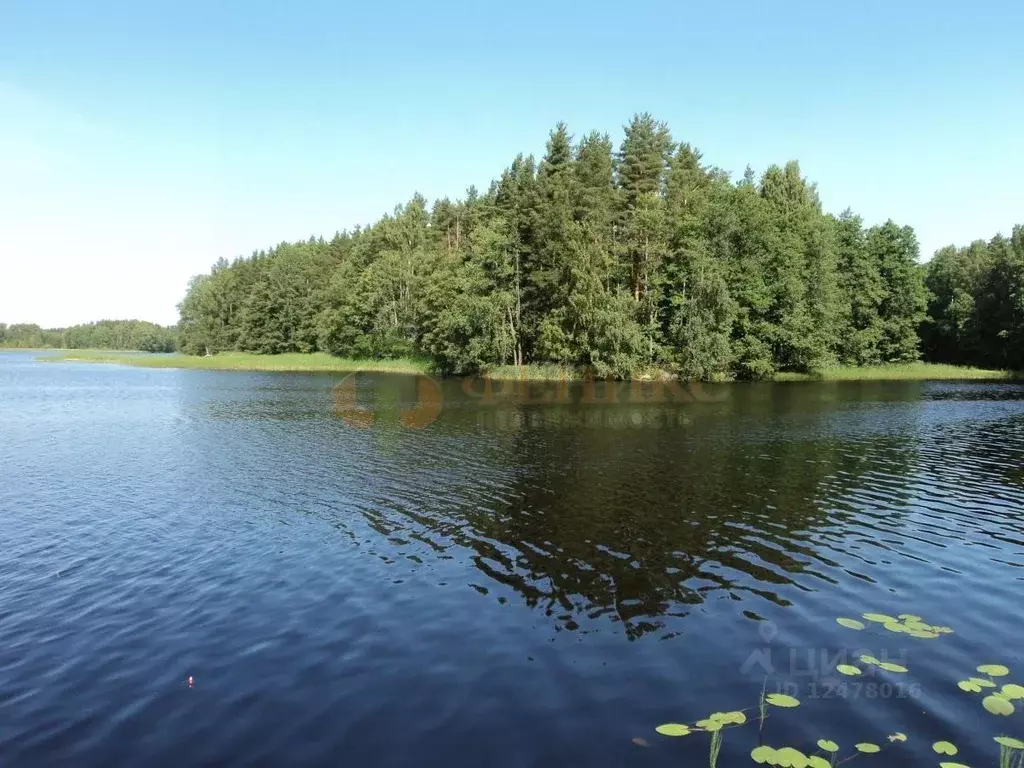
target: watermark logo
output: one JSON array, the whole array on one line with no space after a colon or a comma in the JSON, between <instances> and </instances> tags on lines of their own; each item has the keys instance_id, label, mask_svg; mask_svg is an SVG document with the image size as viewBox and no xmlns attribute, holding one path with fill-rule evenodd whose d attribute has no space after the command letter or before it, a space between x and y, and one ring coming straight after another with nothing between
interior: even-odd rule
<instances>
[{"instance_id":1,"label":"watermark logo","mask_svg":"<svg viewBox=\"0 0 1024 768\"><path fill-rule=\"evenodd\" d=\"M415 377L417 398L414 407L399 410L398 419L404 426L415 429L424 428L433 423L441 412L443 397L441 385L435 378L419 374ZM356 372L346 376L342 381L333 387L333 412L349 426L364 429L373 426L376 416L376 409L369 405L361 405L358 401L358 381L363 372Z\"/></svg>"},{"instance_id":2,"label":"watermark logo","mask_svg":"<svg viewBox=\"0 0 1024 768\"><path fill-rule=\"evenodd\" d=\"M526 378L494 379L487 376L471 377L446 382L479 406L496 407L568 404L590 406L633 405L637 406L721 402L729 396L725 388L709 388L698 382L681 382L673 379L621 381L597 376L592 370L585 370L579 379L534 380ZM359 382L372 373L357 371L346 376L333 387L333 413L350 427L368 429L376 422L378 408L370 402L359 402ZM444 403L444 381L418 373L412 378L415 382L415 404L399 411L398 420L407 428L420 429L430 426L441 414ZM644 420L637 412L630 416L634 423L641 424Z\"/></svg>"},{"instance_id":3,"label":"watermark logo","mask_svg":"<svg viewBox=\"0 0 1024 768\"><path fill-rule=\"evenodd\" d=\"M741 673L748 677L782 680L772 686L772 691L803 699L854 698L920 698L922 684L915 682L902 682L881 674L882 664L890 665L892 669L906 670L906 649L900 649L895 653L887 650L857 649L836 651L826 648L773 647L772 643L779 630L773 621L764 621L758 626L763 645L750 653L741 668Z\"/></svg>"}]
</instances>

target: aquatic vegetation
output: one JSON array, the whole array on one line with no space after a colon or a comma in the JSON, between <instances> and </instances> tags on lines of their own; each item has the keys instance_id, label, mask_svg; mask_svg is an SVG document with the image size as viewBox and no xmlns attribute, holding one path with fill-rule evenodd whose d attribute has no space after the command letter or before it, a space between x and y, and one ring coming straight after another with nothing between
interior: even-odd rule
<instances>
[{"instance_id":1,"label":"aquatic vegetation","mask_svg":"<svg viewBox=\"0 0 1024 768\"><path fill-rule=\"evenodd\" d=\"M839 743L822 737L816 741L817 752L809 753L792 746L774 747L761 742L749 752L750 756L755 763L783 768L833 768L857 756L878 754L883 751L881 745L868 741L855 743L851 754L841 758ZM1007 677L1011 672L1005 665L984 663L976 668L979 674L958 682L958 687L965 692L984 694L981 705L993 715L1008 716L1016 711L1013 701L1024 700L1024 686L1014 683L1001 683L995 679ZM654 729L663 736L685 736L697 731L711 734L709 758L711 768L716 768L726 729L745 725L748 721L745 709L726 712L715 712L692 724L667 723ZM927 624L916 614L899 614L896 618L885 613L862 613L863 619L888 631L922 638L933 639L953 632L949 627ZM801 706L801 701L793 695L767 692L768 680L766 676L758 702L759 738L771 708L791 709ZM1024 768L1024 740L1009 736L998 736L993 738L1000 747L1000 768ZM910 672L906 666L861 652L856 658L865 667L876 667L889 673L904 674ZM952 757L959 755L959 748L951 741L943 740L932 743L932 751L941 756ZM836 664L835 669L839 674L856 677L863 674L863 668L852 664ZM859 631L868 628L861 620L840 617L835 620L843 627ZM893 732L887 736L889 744L901 744L908 741L907 733ZM941 768L970 768L960 763L946 761L939 764Z\"/></svg>"},{"instance_id":2,"label":"aquatic vegetation","mask_svg":"<svg viewBox=\"0 0 1024 768\"><path fill-rule=\"evenodd\" d=\"M978 671L991 677L1001 677L1009 675L1009 669L1002 665L990 664L988 665L982 665L976 668Z\"/></svg>"},{"instance_id":3,"label":"aquatic vegetation","mask_svg":"<svg viewBox=\"0 0 1024 768\"><path fill-rule=\"evenodd\" d=\"M841 617L836 619L837 623L844 627L856 630L862 630L867 626L862 622L855 619Z\"/></svg>"},{"instance_id":4,"label":"aquatic vegetation","mask_svg":"<svg viewBox=\"0 0 1024 768\"><path fill-rule=\"evenodd\" d=\"M666 724L660 725L655 729L661 735L673 737L679 737L689 735L692 731L687 725L675 723L670 723Z\"/></svg>"},{"instance_id":5,"label":"aquatic vegetation","mask_svg":"<svg viewBox=\"0 0 1024 768\"><path fill-rule=\"evenodd\" d=\"M998 736L993 739L1000 745L1000 768L1024 768L1024 741L1016 738L1005 736Z\"/></svg>"},{"instance_id":6,"label":"aquatic vegetation","mask_svg":"<svg viewBox=\"0 0 1024 768\"><path fill-rule=\"evenodd\" d=\"M712 768L716 768L723 741L723 732L726 728L740 726L747 723L746 713L742 711L714 712L706 718L697 721L692 725L677 723L666 723L655 728L656 732L664 736L675 737L687 736L696 731L711 733L709 748L709 764Z\"/></svg>"},{"instance_id":7,"label":"aquatic vegetation","mask_svg":"<svg viewBox=\"0 0 1024 768\"><path fill-rule=\"evenodd\" d=\"M1024 699L1024 686L1013 683L1000 684L991 678L1000 678L1008 676L1010 671L1006 666L998 664L985 664L977 667L977 671L990 677L988 678L971 677L958 683L958 687L963 691L970 693L986 693L982 701L984 709L995 716L1008 716L1013 714L1016 708L1012 701ZM1000 689L994 693L988 692L998 687Z\"/></svg>"},{"instance_id":8,"label":"aquatic vegetation","mask_svg":"<svg viewBox=\"0 0 1024 768\"><path fill-rule=\"evenodd\" d=\"M766 695L765 699L767 703L773 706L785 708L794 708L800 705L800 701L794 697L785 694L777 693Z\"/></svg>"},{"instance_id":9,"label":"aquatic vegetation","mask_svg":"<svg viewBox=\"0 0 1024 768\"><path fill-rule=\"evenodd\" d=\"M951 633L952 629L948 627L928 624L923 621L920 616L909 614L901 614L897 617L893 617L886 614L874 613L866 613L861 616L869 622L881 624L884 629L896 633L903 633L913 637L928 639L934 639L943 634Z\"/></svg>"},{"instance_id":10,"label":"aquatic vegetation","mask_svg":"<svg viewBox=\"0 0 1024 768\"><path fill-rule=\"evenodd\" d=\"M1015 707L1010 701L998 694L994 694L984 698L982 703L985 709L992 714L996 715L1007 716L1013 714Z\"/></svg>"},{"instance_id":11,"label":"aquatic vegetation","mask_svg":"<svg viewBox=\"0 0 1024 768\"><path fill-rule=\"evenodd\" d=\"M787 768L829 768L834 764L817 755L807 755L791 747L776 749L766 745L762 745L751 751L751 757L756 763Z\"/></svg>"},{"instance_id":12,"label":"aquatic vegetation","mask_svg":"<svg viewBox=\"0 0 1024 768\"><path fill-rule=\"evenodd\" d=\"M1006 747L1013 750L1024 750L1024 741L1015 738L1004 736L998 736L993 739L1002 746Z\"/></svg>"}]
</instances>

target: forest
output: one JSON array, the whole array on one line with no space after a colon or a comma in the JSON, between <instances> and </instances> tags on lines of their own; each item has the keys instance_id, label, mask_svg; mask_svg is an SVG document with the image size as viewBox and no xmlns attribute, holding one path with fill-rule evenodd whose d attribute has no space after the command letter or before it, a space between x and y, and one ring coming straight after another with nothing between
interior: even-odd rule
<instances>
[{"instance_id":1,"label":"forest","mask_svg":"<svg viewBox=\"0 0 1024 768\"><path fill-rule=\"evenodd\" d=\"M1024 229L961 249L946 248L922 266L915 231L892 221L869 227L849 210L837 216L824 212L817 191L794 162L770 167L757 179L749 168L740 180L704 162L701 153L687 143L677 143L665 124L644 113L631 119L617 148L607 135L591 131L576 141L563 123L550 133L542 159L518 155L483 194L471 186L462 200L440 199L430 207L419 195L368 227L274 247L231 262L221 259L208 274L194 278L180 307L180 348L190 354L235 350L268 353L321 351L347 357L426 356L441 373L467 374L506 364L545 363L590 367L597 375L627 377L655 368L686 378L768 378L778 372L813 372L831 364L868 365L926 360L1024 368Z\"/></svg>"},{"instance_id":2,"label":"forest","mask_svg":"<svg viewBox=\"0 0 1024 768\"><path fill-rule=\"evenodd\" d=\"M737 178L705 161L697 148L674 140L667 125L644 113L631 119L617 148L608 135L592 131L576 140L563 123L551 130L542 159L520 154L483 193L470 186L463 199L428 202L419 194L369 226L262 250L230 262L223 258L189 283L176 330L133 321L109 321L50 332L34 326L0 326L0 345L85 347L166 351L176 347L186 354L322 352L345 358L425 358L442 374L471 374L499 366L553 363L622 379L659 370L686 379L764 379L785 372L812 373L835 365L867 366L925 361L1024 370L1024 227L960 248L948 246L922 265L914 229L890 220L870 227L849 209L838 216L824 211L817 190L794 161Z\"/></svg>"},{"instance_id":3,"label":"forest","mask_svg":"<svg viewBox=\"0 0 1024 768\"><path fill-rule=\"evenodd\" d=\"M35 324L0 324L0 348L44 348L134 350L149 352L173 352L177 346L177 332L175 328L168 328L144 321L134 320L106 320L97 322L56 329L45 329Z\"/></svg>"}]
</instances>

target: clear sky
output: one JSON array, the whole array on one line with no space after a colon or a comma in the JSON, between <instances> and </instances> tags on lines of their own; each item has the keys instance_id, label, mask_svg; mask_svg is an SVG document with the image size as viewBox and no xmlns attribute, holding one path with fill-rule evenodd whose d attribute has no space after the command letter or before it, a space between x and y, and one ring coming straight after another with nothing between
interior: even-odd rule
<instances>
[{"instance_id":1,"label":"clear sky","mask_svg":"<svg viewBox=\"0 0 1024 768\"><path fill-rule=\"evenodd\" d=\"M851 207L872 224L890 217L917 230L925 259L939 246L992 236L1024 221L1024 4L1017 0L968 3L939 0L736 2L643 1L375 2L251 0L0 0L0 321L62 325L104 318L139 318L172 323L188 279L220 257L369 222L418 191L431 199L486 185L519 151L541 153L548 130L561 119L578 135L595 128L621 138L621 127L635 111L647 111L668 122L676 138L698 145L707 160L736 174L797 158L832 212Z\"/></svg>"}]
</instances>

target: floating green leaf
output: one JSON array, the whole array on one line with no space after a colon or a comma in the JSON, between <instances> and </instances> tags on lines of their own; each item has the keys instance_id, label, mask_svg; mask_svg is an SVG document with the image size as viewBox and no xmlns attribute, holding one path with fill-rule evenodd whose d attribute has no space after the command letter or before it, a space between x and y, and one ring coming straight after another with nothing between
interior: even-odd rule
<instances>
[{"instance_id":1,"label":"floating green leaf","mask_svg":"<svg viewBox=\"0 0 1024 768\"><path fill-rule=\"evenodd\" d=\"M725 725L722 721L709 718L708 719L700 720L695 723L697 727L709 732L715 732L720 730Z\"/></svg>"},{"instance_id":2,"label":"floating green leaf","mask_svg":"<svg viewBox=\"0 0 1024 768\"><path fill-rule=\"evenodd\" d=\"M899 614L898 617L899 618L906 621L920 621L921 617L916 615L908 614Z\"/></svg>"},{"instance_id":3,"label":"floating green leaf","mask_svg":"<svg viewBox=\"0 0 1024 768\"><path fill-rule=\"evenodd\" d=\"M883 625L883 628L889 631L897 633L907 632L908 630L905 625L898 622L888 622Z\"/></svg>"},{"instance_id":4,"label":"floating green leaf","mask_svg":"<svg viewBox=\"0 0 1024 768\"><path fill-rule=\"evenodd\" d=\"M947 741L940 741L933 744L933 749L936 753L951 756L958 754L958 747Z\"/></svg>"},{"instance_id":5,"label":"floating green leaf","mask_svg":"<svg viewBox=\"0 0 1024 768\"><path fill-rule=\"evenodd\" d=\"M882 662L878 659L872 656L868 655L862 655L858 658L865 663L875 665L880 665Z\"/></svg>"},{"instance_id":6,"label":"floating green leaf","mask_svg":"<svg viewBox=\"0 0 1024 768\"><path fill-rule=\"evenodd\" d=\"M837 623L846 628L857 630L861 630L865 629L865 624L855 619L842 617L836 619Z\"/></svg>"},{"instance_id":7,"label":"floating green leaf","mask_svg":"<svg viewBox=\"0 0 1024 768\"><path fill-rule=\"evenodd\" d=\"M815 755L811 756L808 756L808 768L831 768L831 763L820 756Z\"/></svg>"},{"instance_id":8,"label":"floating green leaf","mask_svg":"<svg viewBox=\"0 0 1024 768\"><path fill-rule=\"evenodd\" d=\"M660 725L654 730L663 736L678 737L689 735L691 733L691 729L687 725L675 723L669 723Z\"/></svg>"},{"instance_id":9,"label":"floating green leaf","mask_svg":"<svg viewBox=\"0 0 1024 768\"><path fill-rule=\"evenodd\" d=\"M800 705L800 701L794 697L788 695L777 693L767 694L765 700L771 705L784 708L792 708Z\"/></svg>"},{"instance_id":10,"label":"floating green leaf","mask_svg":"<svg viewBox=\"0 0 1024 768\"><path fill-rule=\"evenodd\" d=\"M841 664L836 666L836 671L843 675L852 676L861 675L861 670L855 666L849 665Z\"/></svg>"},{"instance_id":11,"label":"floating green leaf","mask_svg":"<svg viewBox=\"0 0 1024 768\"><path fill-rule=\"evenodd\" d=\"M906 742L907 738L906 734L899 732L888 735L889 742Z\"/></svg>"},{"instance_id":12,"label":"floating green leaf","mask_svg":"<svg viewBox=\"0 0 1024 768\"><path fill-rule=\"evenodd\" d=\"M837 743L833 741L829 740L822 739L817 741L817 746L823 750L830 753L834 753L838 751L839 747Z\"/></svg>"},{"instance_id":13,"label":"floating green leaf","mask_svg":"<svg viewBox=\"0 0 1024 768\"><path fill-rule=\"evenodd\" d=\"M913 637L925 639L934 639L940 636L935 632L927 630L913 629L906 632Z\"/></svg>"},{"instance_id":14,"label":"floating green leaf","mask_svg":"<svg viewBox=\"0 0 1024 768\"><path fill-rule=\"evenodd\" d=\"M940 768L970 768L970 767L960 763L952 762L940 762Z\"/></svg>"},{"instance_id":15,"label":"floating green leaf","mask_svg":"<svg viewBox=\"0 0 1024 768\"><path fill-rule=\"evenodd\" d=\"M725 724L734 724L741 725L747 722L746 715L741 711L731 711L733 712L718 713L714 713L709 716L709 719L715 720Z\"/></svg>"},{"instance_id":16,"label":"floating green leaf","mask_svg":"<svg viewBox=\"0 0 1024 768\"><path fill-rule=\"evenodd\" d=\"M1024 686L1010 683L1002 686L1000 695L1009 700L1017 700L1024 699Z\"/></svg>"},{"instance_id":17,"label":"floating green leaf","mask_svg":"<svg viewBox=\"0 0 1024 768\"><path fill-rule=\"evenodd\" d=\"M884 614L874 613L862 613L863 618L869 621L883 624L890 623L899 623L898 619Z\"/></svg>"},{"instance_id":18,"label":"floating green leaf","mask_svg":"<svg viewBox=\"0 0 1024 768\"><path fill-rule=\"evenodd\" d=\"M968 680L958 682L958 687L963 691L975 693L981 692L982 688L973 678Z\"/></svg>"},{"instance_id":19,"label":"floating green leaf","mask_svg":"<svg viewBox=\"0 0 1024 768\"><path fill-rule=\"evenodd\" d=\"M1009 674L1009 669L1003 665L993 664L978 666L977 671L992 677L1001 677Z\"/></svg>"},{"instance_id":20,"label":"floating green leaf","mask_svg":"<svg viewBox=\"0 0 1024 768\"><path fill-rule=\"evenodd\" d=\"M968 681L982 688L992 688L996 687L996 683L995 683L990 680L982 678L972 677Z\"/></svg>"},{"instance_id":21,"label":"floating green leaf","mask_svg":"<svg viewBox=\"0 0 1024 768\"><path fill-rule=\"evenodd\" d=\"M997 736L994 740L1001 745L1010 749L1020 750L1024 750L1024 741L1012 737L1002 736Z\"/></svg>"},{"instance_id":22,"label":"floating green leaf","mask_svg":"<svg viewBox=\"0 0 1024 768\"><path fill-rule=\"evenodd\" d=\"M908 672L907 668L897 664L890 662L882 662L877 665L884 670L895 673L904 673Z\"/></svg>"},{"instance_id":23,"label":"floating green leaf","mask_svg":"<svg viewBox=\"0 0 1024 768\"><path fill-rule=\"evenodd\" d=\"M763 745L752 750L750 754L752 759L759 764L764 764L777 765L777 752L774 748Z\"/></svg>"},{"instance_id":24,"label":"floating green leaf","mask_svg":"<svg viewBox=\"0 0 1024 768\"><path fill-rule=\"evenodd\" d=\"M869 754L876 753L880 751L880 747L872 743L859 743L854 746L860 752Z\"/></svg>"},{"instance_id":25,"label":"floating green leaf","mask_svg":"<svg viewBox=\"0 0 1024 768\"><path fill-rule=\"evenodd\" d=\"M775 757L777 762L776 765L786 768L807 768L809 761L808 757L801 752L791 747L785 747L776 751Z\"/></svg>"},{"instance_id":26,"label":"floating green leaf","mask_svg":"<svg viewBox=\"0 0 1024 768\"><path fill-rule=\"evenodd\" d=\"M1013 713L1015 709L1014 705L1007 699L997 693L984 698L982 703L986 710L992 714L996 715L1007 716Z\"/></svg>"}]
</instances>

